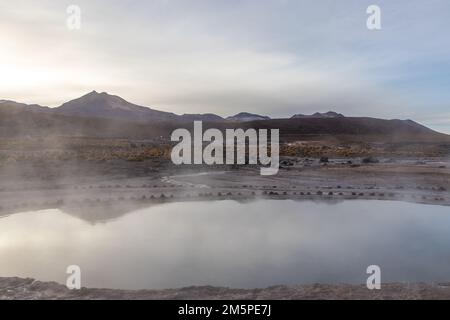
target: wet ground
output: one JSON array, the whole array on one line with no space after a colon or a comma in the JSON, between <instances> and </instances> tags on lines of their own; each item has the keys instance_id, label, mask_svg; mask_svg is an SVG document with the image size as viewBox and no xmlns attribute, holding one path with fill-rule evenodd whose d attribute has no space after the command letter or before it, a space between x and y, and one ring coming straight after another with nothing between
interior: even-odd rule
<instances>
[{"instance_id":1,"label":"wet ground","mask_svg":"<svg viewBox=\"0 0 450 320\"><path fill-rule=\"evenodd\" d=\"M290 199L298 201L309 200L331 202L356 199L391 200L446 206L450 206L450 164L447 159L431 158L416 160L401 160L383 159L375 163L364 163L359 159L329 159L325 163L319 159L289 158L282 165L278 175L266 177L259 176L259 168L243 167L228 168L200 167L182 168L162 166L152 163L109 162L96 164L87 168L83 165L76 167L72 164L58 164L55 169L48 165L44 172L41 167L15 168L2 167L0 171L0 217L31 210L60 209L93 223L114 219L124 215L132 209L144 208L156 204L171 202L227 200L247 201L253 199L272 199L281 200ZM152 291L84 290L77 292L69 292L62 285L20 279L4 278L0 280L0 298L49 299L59 298L76 299L194 299L198 298L237 299L285 299L446 299L450 298L450 286L443 284L388 284L380 291L369 291L363 286L337 285L316 285L296 287L274 287L266 289L240 290L209 287L196 287L184 289ZM101 212L92 209L103 208Z\"/></svg>"},{"instance_id":2,"label":"wet ground","mask_svg":"<svg viewBox=\"0 0 450 320\"><path fill-rule=\"evenodd\" d=\"M128 208L132 206L137 208L154 203L173 201L221 200L243 200L256 198L336 201L354 199L398 200L425 204L450 205L450 164L444 158L416 160L385 160L378 163L363 164L360 159L347 160L337 159L330 159L328 163L322 163L318 160L304 159L288 160L295 165L282 167L276 176L259 176L259 168L243 167L230 168L201 166L197 167L162 167L154 171L133 170L135 164L125 163L103 163L90 170L81 167L78 171L70 167L72 171L60 169L59 175L48 179L33 176L33 170L26 176L0 176L0 216L28 210L67 208L80 211L81 216L87 207L111 205L115 209L110 212L112 218L120 214L121 206ZM12 172L12 168L3 172ZM138 166L145 167L145 163Z\"/></svg>"}]
</instances>

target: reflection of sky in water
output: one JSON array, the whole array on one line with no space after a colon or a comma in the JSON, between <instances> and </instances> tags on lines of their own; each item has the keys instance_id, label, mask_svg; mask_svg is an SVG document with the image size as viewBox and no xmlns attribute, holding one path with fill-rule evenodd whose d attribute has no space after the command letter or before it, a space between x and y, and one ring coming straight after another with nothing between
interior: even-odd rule
<instances>
[{"instance_id":1,"label":"reflection of sky in water","mask_svg":"<svg viewBox=\"0 0 450 320\"><path fill-rule=\"evenodd\" d=\"M136 211L106 223L92 224L55 210L21 213L0 219L0 276L34 277L40 280L52 280L65 283L65 270L68 265L77 264L82 268L83 285L91 287L134 288L163 288L196 285L208 285L238 287L263 287L278 284L295 284L317 282L365 282L367 266L373 264L382 266L382 281L450 281L450 217L447 207L384 201L347 201L332 205L324 203L265 200L243 204L232 201L173 203Z\"/></svg>"}]
</instances>

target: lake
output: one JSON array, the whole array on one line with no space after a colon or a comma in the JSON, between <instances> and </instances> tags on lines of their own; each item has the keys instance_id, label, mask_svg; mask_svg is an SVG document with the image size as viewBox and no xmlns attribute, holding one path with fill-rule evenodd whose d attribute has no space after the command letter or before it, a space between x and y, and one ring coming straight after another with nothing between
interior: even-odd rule
<instances>
[{"instance_id":1,"label":"lake","mask_svg":"<svg viewBox=\"0 0 450 320\"><path fill-rule=\"evenodd\" d=\"M231 201L168 203L133 211L112 220L96 223L84 220L60 210L46 210L20 213L0 218L0 276L32 277L39 280L65 283L67 265L79 265L82 271L82 286L91 287L134 289L155 289L205 285L245 288L264 287L281 284L334 283L365 283L367 278L366 269L369 265L380 265L383 282L450 281L450 211L448 207L389 201L352 200L335 203L282 200L259 200L246 203Z\"/></svg>"}]
</instances>

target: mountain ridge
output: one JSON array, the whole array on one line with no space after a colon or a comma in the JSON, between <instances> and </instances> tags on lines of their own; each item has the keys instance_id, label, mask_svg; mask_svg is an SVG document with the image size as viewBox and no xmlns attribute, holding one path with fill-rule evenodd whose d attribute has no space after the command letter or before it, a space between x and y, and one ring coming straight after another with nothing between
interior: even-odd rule
<instances>
[{"instance_id":1,"label":"mountain ridge","mask_svg":"<svg viewBox=\"0 0 450 320\"><path fill-rule=\"evenodd\" d=\"M311 115L300 114L296 114L291 117L291 119L302 118L341 118L345 117L343 114L332 111L328 111L323 113L317 112Z\"/></svg>"},{"instance_id":2,"label":"mountain ridge","mask_svg":"<svg viewBox=\"0 0 450 320\"><path fill-rule=\"evenodd\" d=\"M257 114L246 112L241 112L233 116L227 117L226 120L231 121L243 121L243 122L259 120L270 120L271 118L267 116L264 116Z\"/></svg>"},{"instance_id":3,"label":"mountain ridge","mask_svg":"<svg viewBox=\"0 0 450 320\"><path fill-rule=\"evenodd\" d=\"M168 120L203 121L221 121L226 120L230 121L243 122L262 120L270 120L272 119L268 116L247 112L241 112L231 116L223 117L213 113L195 114L186 113L182 115L178 115L173 113L154 109L151 107L138 105L130 102L119 96L94 90L82 96L66 102L55 108L50 108L37 105L36 104L30 105L9 100L0 100L0 107L4 101L11 105L15 104L21 107L29 107L36 111L44 111L62 115L86 117L90 117L135 121ZM332 111L323 114L318 112L309 116L301 114L296 114L291 118L313 118L315 117L332 118L326 114L335 114L343 117L343 115Z\"/></svg>"},{"instance_id":4,"label":"mountain ridge","mask_svg":"<svg viewBox=\"0 0 450 320\"><path fill-rule=\"evenodd\" d=\"M434 131L412 120L401 120L395 119L389 120L366 117L347 117L341 114L331 111L324 113L316 113L309 116L299 115L283 119L272 119L268 117L245 112L226 118L211 113L199 114L186 114L180 115L137 105L129 102L118 96L110 95L105 92L100 93L93 91L83 96L67 102L56 108L50 108L33 104L29 105L7 100L0 100L0 136L5 136L19 134L34 134L32 132L85 135L100 135L96 127L104 127L107 132L106 136L168 136L173 128L190 127L193 121L205 121L205 127L215 127L220 129L231 128L280 128L280 134L287 136L310 135L378 135L429 136L447 141L450 136ZM147 129L149 123L151 128Z\"/></svg>"},{"instance_id":5,"label":"mountain ridge","mask_svg":"<svg viewBox=\"0 0 450 320\"><path fill-rule=\"evenodd\" d=\"M119 96L109 94L105 92L99 93L95 90L79 98L69 101L54 109L53 112L60 114L72 116L91 117L96 117L113 119L137 121L160 120L170 120L176 119L177 115L167 112L155 110L149 107L140 106L129 102Z\"/></svg>"}]
</instances>

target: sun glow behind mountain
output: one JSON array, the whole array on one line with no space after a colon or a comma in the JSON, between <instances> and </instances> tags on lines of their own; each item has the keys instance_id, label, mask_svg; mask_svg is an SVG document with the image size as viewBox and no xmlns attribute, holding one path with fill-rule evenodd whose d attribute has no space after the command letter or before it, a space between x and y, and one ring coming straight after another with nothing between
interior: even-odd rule
<instances>
[{"instance_id":1,"label":"sun glow behind mountain","mask_svg":"<svg viewBox=\"0 0 450 320\"><path fill-rule=\"evenodd\" d=\"M367 1L350 1L343 7L328 2L292 1L242 2L238 5L219 1L202 1L182 2L161 0L130 4L117 1L77 1L83 13L80 31L69 31L66 26L66 4L43 0L36 2L20 0L13 3L2 3L0 13L0 37L3 41L0 56L0 98L55 107L94 88L133 98L139 105L149 105L178 114L212 112L225 117L245 110L251 113L266 114L272 117L285 117L299 113L311 114L319 110L334 110L347 114L388 118L413 118L442 131L450 132L448 105L450 94L444 89L449 80L441 75L449 73L450 44L446 32L450 19L448 2L436 0L431 7L422 1L408 1L408 10L400 3L379 0L383 13L383 29L372 33L365 28Z\"/></svg>"}]
</instances>

